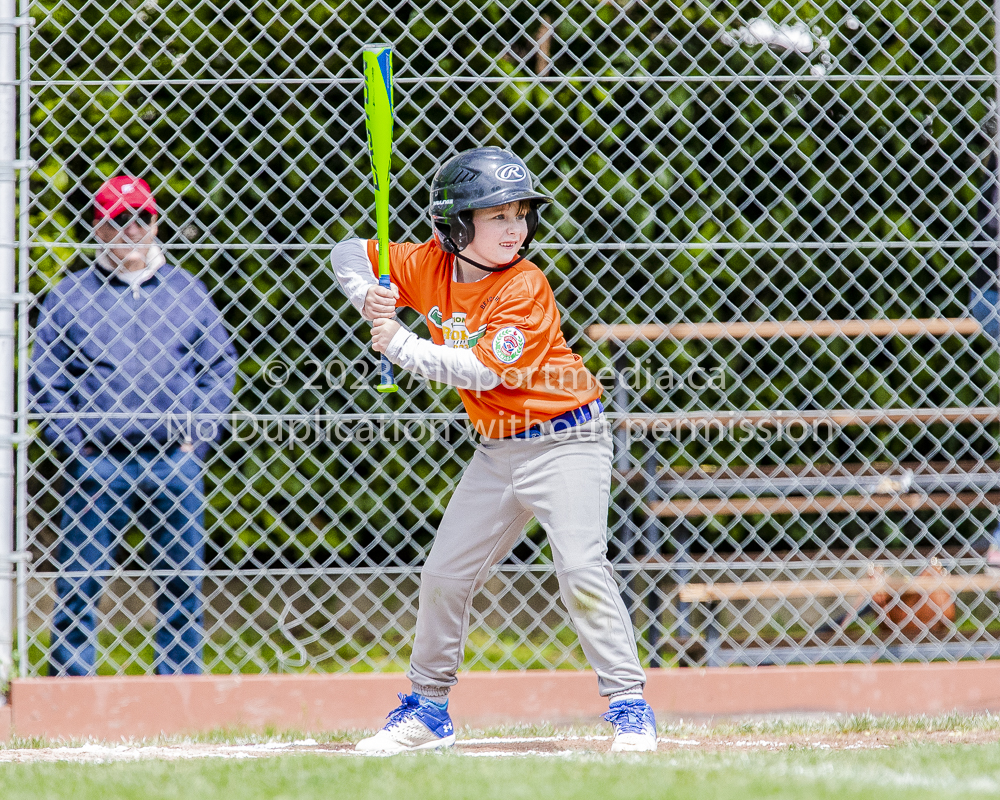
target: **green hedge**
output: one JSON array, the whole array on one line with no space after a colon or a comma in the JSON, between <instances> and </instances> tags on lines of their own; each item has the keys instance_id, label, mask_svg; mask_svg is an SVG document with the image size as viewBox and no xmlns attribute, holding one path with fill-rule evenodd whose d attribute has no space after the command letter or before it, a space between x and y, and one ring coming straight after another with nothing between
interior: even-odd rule
<instances>
[{"instance_id":1,"label":"green hedge","mask_svg":"<svg viewBox=\"0 0 1000 800\"><path fill-rule=\"evenodd\" d=\"M758 46L727 44L722 34L764 13L755 3L546 1L477 4L444 0L417 8L408 1L358 16L354 2L217 3L115 3L102 18L90 1L33 3L31 154L40 164L31 181L33 242L86 243L89 199L104 177L126 169L149 178L166 213L164 235L171 258L207 281L237 339L241 355L239 408L271 414L446 410L458 403L447 387L420 385L387 402L368 389L307 385L309 359L372 362L357 315L339 293L326 260L330 244L348 235L373 235L361 101L360 44L378 39L395 42L397 126L393 173L397 238L426 238L426 187L436 164L459 148L500 143L520 151L556 203L545 211L540 242L578 247L537 251L565 312L564 330L595 370L612 356L580 336L594 321L685 321L863 316L961 316L974 264L970 249L919 245L977 236L975 212L993 88L991 5L917 2L857 6L770 5L774 21L801 20L829 39L830 73L853 81L811 76L823 53L802 56ZM235 559L354 562L389 558L380 537L405 561L424 550L470 446L458 444L277 448L230 443L214 474L214 541ZM651 391L636 399L638 408L663 409L979 404L995 379L982 358L988 344L885 343L671 344L633 348L633 354L679 373L691 365L725 369L727 387L715 394ZM31 248L31 290L39 292L90 257L84 249L48 245ZM781 453L696 447L659 453L674 466L773 459ZM924 436L891 444L901 458L968 449L954 434L943 443ZM298 365L286 387L269 388L260 369L274 357ZM819 455L856 460L885 453L877 437ZM678 249L585 249L591 243L685 245ZM551 23L547 73L535 46ZM871 247L882 240L916 246ZM250 243L267 249L214 247Z\"/></svg>"}]
</instances>

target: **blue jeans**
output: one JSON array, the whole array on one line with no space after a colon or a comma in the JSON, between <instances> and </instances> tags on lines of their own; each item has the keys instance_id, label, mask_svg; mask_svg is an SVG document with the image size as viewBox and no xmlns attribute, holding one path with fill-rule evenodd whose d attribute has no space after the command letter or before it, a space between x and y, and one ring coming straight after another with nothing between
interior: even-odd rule
<instances>
[{"instance_id":1,"label":"blue jeans","mask_svg":"<svg viewBox=\"0 0 1000 800\"><path fill-rule=\"evenodd\" d=\"M80 456L71 463L71 485L68 489L56 557L59 570L49 669L51 675L95 675L97 604L105 578L93 573L111 569L115 550L130 527L138 526L144 535L156 589L155 599L157 612L155 671L159 674L201 674L204 633L201 591L205 547L203 477L199 458L176 447L169 451L148 450Z\"/></svg>"},{"instance_id":2,"label":"blue jeans","mask_svg":"<svg viewBox=\"0 0 1000 800\"><path fill-rule=\"evenodd\" d=\"M972 314L981 324L984 332L996 340L1000 340L1000 304L998 304L998 290L981 290L975 287L970 290L969 308Z\"/></svg>"}]
</instances>

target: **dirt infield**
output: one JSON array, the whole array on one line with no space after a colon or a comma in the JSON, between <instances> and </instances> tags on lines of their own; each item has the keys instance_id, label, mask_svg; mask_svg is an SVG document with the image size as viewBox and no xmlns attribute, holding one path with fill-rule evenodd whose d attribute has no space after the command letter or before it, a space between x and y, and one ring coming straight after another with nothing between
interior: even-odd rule
<instances>
[{"instance_id":1,"label":"dirt infield","mask_svg":"<svg viewBox=\"0 0 1000 800\"><path fill-rule=\"evenodd\" d=\"M918 744L986 744L1000 741L1000 729L988 728L900 729L882 729L833 732L807 729L800 732L745 732L706 727L699 731L689 728L661 733L657 753L664 754L680 751L722 752L731 751L834 750L874 750ZM102 763L156 760L170 761L211 758L232 759L254 759L293 754L306 754L347 757L364 757L353 750L353 741L320 742L311 737L292 741L268 741L243 744L181 742L162 744L148 743L89 743L61 746L12 746L0 750L0 764L52 762ZM605 754L609 752L612 737L605 735L577 735L572 733L543 736L478 736L462 737L448 753L453 756L496 758L519 756L550 757Z\"/></svg>"}]
</instances>

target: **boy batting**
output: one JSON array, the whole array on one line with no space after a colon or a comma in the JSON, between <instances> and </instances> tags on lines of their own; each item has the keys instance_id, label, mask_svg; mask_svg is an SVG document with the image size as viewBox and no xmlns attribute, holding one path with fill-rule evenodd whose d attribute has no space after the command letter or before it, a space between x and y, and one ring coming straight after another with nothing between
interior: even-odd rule
<instances>
[{"instance_id":1,"label":"boy batting","mask_svg":"<svg viewBox=\"0 0 1000 800\"><path fill-rule=\"evenodd\" d=\"M542 271L520 254L537 231L540 207L552 199L536 191L525 163L515 154L493 146L466 151L443 163L432 181L430 212L435 236L426 243L392 243L387 248L392 287L378 286L378 252L373 241L345 240L333 250L333 268L352 303L371 324L371 347L399 366L423 377L455 386L481 440L447 508L422 573L415 640L408 675L412 687L380 732L356 745L363 752L395 752L451 746L456 738L448 710L448 697L462 662L472 600L495 565L510 553L530 519L536 516L551 544L562 599L611 710L604 717L614 725L613 751L643 751L656 749L655 719L642 694L646 677L638 659L634 632L606 555L607 518L611 484L612 440L600 400L603 388L566 344L554 295ZM432 340L421 339L394 320L396 306L412 307L426 318Z\"/></svg>"}]
</instances>

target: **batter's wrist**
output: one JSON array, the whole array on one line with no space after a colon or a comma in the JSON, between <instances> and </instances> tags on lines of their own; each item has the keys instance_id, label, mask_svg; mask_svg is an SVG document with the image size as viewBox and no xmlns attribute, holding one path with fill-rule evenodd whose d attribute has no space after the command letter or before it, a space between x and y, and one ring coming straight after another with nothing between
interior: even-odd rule
<instances>
[{"instance_id":1,"label":"batter's wrist","mask_svg":"<svg viewBox=\"0 0 1000 800\"><path fill-rule=\"evenodd\" d=\"M409 337L416 337L413 333L401 325L391 340L385 352L385 356L394 363L399 364L398 359Z\"/></svg>"}]
</instances>

